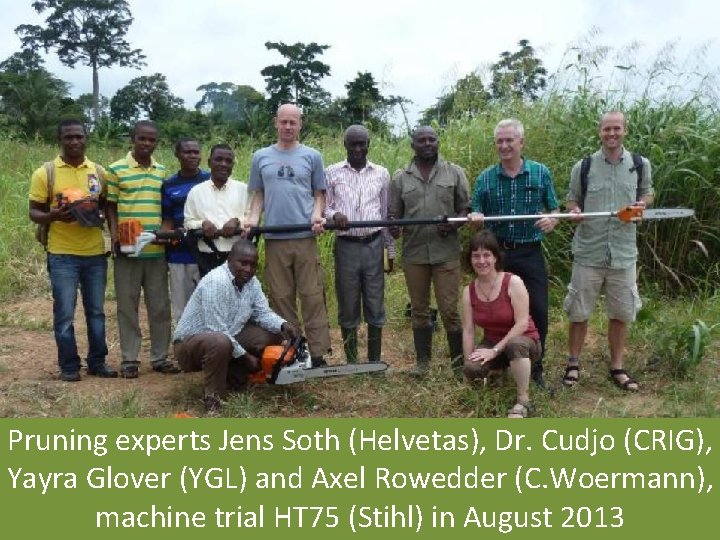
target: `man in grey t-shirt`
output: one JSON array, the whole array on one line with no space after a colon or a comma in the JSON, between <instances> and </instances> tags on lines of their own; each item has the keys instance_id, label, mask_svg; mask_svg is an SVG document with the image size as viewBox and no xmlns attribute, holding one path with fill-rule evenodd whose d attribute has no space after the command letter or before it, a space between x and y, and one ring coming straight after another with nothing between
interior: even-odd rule
<instances>
[{"instance_id":1,"label":"man in grey t-shirt","mask_svg":"<svg viewBox=\"0 0 720 540\"><path fill-rule=\"evenodd\" d=\"M261 213L265 213L265 224L269 226L284 224L312 224L312 230L288 233L269 233L265 235L265 254L266 260L264 278L273 310L296 327L300 327L296 300L299 295L306 335L314 366L324 365L323 355L330 350L329 326L324 297L324 278L315 236L322 231L326 184L322 156L314 149L300 143L298 138L302 125L301 112L296 105L286 104L279 107L275 121L278 138L277 143L257 151L253 154L249 185L250 201L244 227L246 231L259 223Z\"/></svg>"}]
</instances>

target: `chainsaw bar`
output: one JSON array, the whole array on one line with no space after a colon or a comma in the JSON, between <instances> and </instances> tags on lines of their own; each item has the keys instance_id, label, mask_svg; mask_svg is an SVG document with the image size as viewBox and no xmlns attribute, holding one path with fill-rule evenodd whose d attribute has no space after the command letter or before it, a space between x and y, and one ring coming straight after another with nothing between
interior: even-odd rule
<instances>
[{"instance_id":1,"label":"chainsaw bar","mask_svg":"<svg viewBox=\"0 0 720 540\"><path fill-rule=\"evenodd\" d=\"M305 368L302 363L295 363L284 366L279 372L274 384L281 385L297 383L309 379L323 378L358 374L384 372L388 367L387 363L382 362L365 363L351 364L346 364L331 366L326 366L315 368Z\"/></svg>"},{"instance_id":2,"label":"chainsaw bar","mask_svg":"<svg viewBox=\"0 0 720 540\"><path fill-rule=\"evenodd\" d=\"M651 208L643 211L642 220L661 219L670 219L691 217L695 215L694 209L680 208Z\"/></svg>"}]
</instances>

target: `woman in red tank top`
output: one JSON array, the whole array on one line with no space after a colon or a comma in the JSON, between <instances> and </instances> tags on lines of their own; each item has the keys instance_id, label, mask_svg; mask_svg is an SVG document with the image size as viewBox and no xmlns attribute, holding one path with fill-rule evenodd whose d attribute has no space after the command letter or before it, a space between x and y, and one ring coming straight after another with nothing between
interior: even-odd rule
<instances>
[{"instance_id":1,"label":"woman in red tank top","mask_svg":"<svg viewBox=\"0 0 720 540\"><path fill-rule=\"evenodd\" d=\"M489 372L509 367L517 386L517 397L515 405L508 410L508 418L525 418L530 411L529 386L531 362L540 357L541 349L538 331L529 313L529 297L523 281L517 276L502 270L502 254L497 240L492 232L485 230L475 235L470 242L470 262L476 277L463 291L462 299L463 311L463 348L465 359L463 372L467 381L487 378ZM483 340L475 346L475 327L483 328Z\"/></svg>"}]
</instances>

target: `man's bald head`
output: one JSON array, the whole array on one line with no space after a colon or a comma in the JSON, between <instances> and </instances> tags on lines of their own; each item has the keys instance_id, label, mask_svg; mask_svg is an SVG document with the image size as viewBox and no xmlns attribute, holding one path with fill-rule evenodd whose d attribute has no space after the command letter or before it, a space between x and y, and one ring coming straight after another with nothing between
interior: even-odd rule
<instances>
[{"instance_id":1,"label":"man's bald head","mask_svg":"<svg viewBox=\"0 0 720 540\"><path fill-rule=\"evenodd\" d=\"M283 104L278 109L275 121L275 125L278 136L278 144L283 147L290 148L294 146L298 143L300 131L302 127L302 115L300 110L295 104Z\"/></svg>"}]
</instances>

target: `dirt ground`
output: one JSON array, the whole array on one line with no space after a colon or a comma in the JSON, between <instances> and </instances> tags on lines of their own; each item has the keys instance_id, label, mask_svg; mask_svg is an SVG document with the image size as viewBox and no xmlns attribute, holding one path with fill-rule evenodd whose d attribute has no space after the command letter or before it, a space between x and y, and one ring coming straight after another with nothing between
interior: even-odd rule
<instances>
[{"instance_id":1,"label":"dirt ground","mask_svg":"<svg viewBox=\"0 0 720 540\"><path fill-rule=\"evenodd\" d=\"M142 416L163 416L189 409L193 412L198 408L202 385L201 375L197 373L168 375L155 372L150 368L147 317L141 302L140 319L144 338L140 355L140 378L132 380L119 379L105 379L89 376L82 370L82 381L78 383L66 383L58 380L57 354L52 329L52 298L40 297L0 306L0 417L15 416L51 416L122 415L134 412L118 409L127 395L139 401ZM119 370L120 356L114 301L107 301L105 307L108 351L107 364ZM385 348L383 355L395 371L409 370L413 365L389 345L398 338L390 331L384 335ZM87 349L86 328L81 305L77 306L75 321L76 336L81 359ZM343 363L338 347L342 348L339 332L333 328L331 335L335 346L334 354L328 358L329 363ZM98 403L96 410L91 410L94 402ZM114 410L108 410L108 404L113 404Z\"/></svg>"},{"instance_id":2,"label":"dirt ground","mask_svg":"<svg viewBox=\"0 0 720 540\"><path fill-rule=\"evenodd\" d=\"M203 417L201 373L165 375L151 371L149 360L149 342L144 340L141 352L140 378L132 380L95 378L84 374L81 383L65 383L58 380L57 356L52 330L52 300L48 295L0 305L0 417L166 417L182 412ZM444 340L437 338L434 350L434 372L421 382L408 375L414 364L414 350L409 325L402 314L392 314L383 336L383 358L390 366L384 377L341 377L311 381L285 386L258 385L232 399L226 415L241 417L274 416L355 417L492 417L502 416L514 399L513 385L508 376L500 389L477 390L454 379L447 365ZM588 337L580 387L574 390L563 390L558 384L564 369L565 324L559 319L550 332L548 347L551 354L546 360L546 381L553 383L558 391L553 395L532 390L538 417L593 417L716 416L720 408L720 394L718 390L717 358L708 362L696 379L677 384L631 351L628 361L629 369L641 379L641 391L636 394L621 392L608 381L604 347L605 337L592 327ZM106 303L108 364L117 370L120 360L114 301ZM80 355L86 351L84 316L79 305L75 320ZM327 359L332 364L343 363L341 340L338 329L331 329L334 354ZM141 325L147 337L147 316L141 307ZM360 352L365 339L360 331Z\"/></svg>"}]
</instances>

